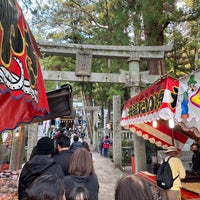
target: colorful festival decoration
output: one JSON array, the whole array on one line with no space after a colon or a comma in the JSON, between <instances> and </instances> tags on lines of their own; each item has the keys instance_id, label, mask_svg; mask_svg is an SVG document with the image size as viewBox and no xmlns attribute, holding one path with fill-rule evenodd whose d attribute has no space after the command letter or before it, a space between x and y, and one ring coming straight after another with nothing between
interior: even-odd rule
<instances>
[{"instance_id":1,"label":"colorful festival decoration","mask_svg":"<svg viewBox=\"0 0 200 200\"><path fill-rule=\"evenodd\" d=\"M190 74L179 80L179 87L178 96L175 115L175 120L178 125L180 125L183 130L192 132L197 136L195 137L200 138L200 122L199 124L200 116L200 71L197 71L196 73Z\"/></svg>"},{"instance_id":2,"label":"colorful festival decoration","mask_svg":"<svg viewBox=\"0 0 200 200\"><path fill-rule=\"evenodd\" d=\"M124 126L131 124L137 124L146 122L150 122L156 120L163 119L167 120L173 118L175 111L178 92L178 88L179 84L178 80L174 79L170 77L166 77L168 78L162 79L150 87L149 87L136 96L127 101L124 105L123 108L122 116L121 121L121 125Z\"/></svg>"},{"instance_id":3,"label":"colorful festival decoration","mask_svg":"<svg viewBox=\"0 0 200 200\"><path fill-rule=\"evenodd\" d=\"M49 109L41 70L39 60L39 52L34 38L23 15L22 11L18 4L15 0L2 0L0 3L0 70L0 112L1 116L0 125L0 132L6 129L14 129L21 123L29 123L35 117L41 117L49 113Z\"/></svg>"},{"instance_id":4,"label":"colorful festival decoration","mask_svg":"<svg viewBox=\"0 0 200 200\"><path fill-rule=\"evenodd\" d=\"M174 118L176 107L177 97L178 93L179 81L173 78L168 76L168 77L163 78L134 97L130 99L124 104L122 114L121 120L121 124L125 129L129 129L130 131L135 133L139 136L143 137L145 140L149 140L151 143L155 143L156 145L161 147L166 148L172 144L172 138L173 136L173 141L176 146L180 148L184 145L188 138L182 134L178 131L175 131L169 127L166 121ZM157 128L153 127L153 122L157 120Z\"/></svg>"}]
</instances>

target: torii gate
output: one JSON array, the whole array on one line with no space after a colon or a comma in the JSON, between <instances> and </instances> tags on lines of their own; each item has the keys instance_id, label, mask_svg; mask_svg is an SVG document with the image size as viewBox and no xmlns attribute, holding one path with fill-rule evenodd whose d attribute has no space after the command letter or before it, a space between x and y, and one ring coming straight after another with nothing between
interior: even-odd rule
<instances>
[{"instance_id":1,"label":"torii gate","mask_svg":"<svg viewBox=\"0 0 200 200\"><path fill-rule=\"evenodd\" d=\"M151 84L159 78L160 78L160 75L150 75L140 72L139 62L142 60L161 60L165 58L165 54L171 51L173 46L172 45L162 46L129 46L99 45L77 44L63 44L59 43L39 42L40 52L45 56L53 55L60 56L72 57L76 57L76 67L74 72L68 71L51 71L43 70L43 76L44 80L60 81L85 82L96 82L119 83L123 83L131 87L131 97L137 95L140 91L139 85L142 83ZM120 123L119 119L121 118L121 100L120 96L114 96L113 101L113 147L113 159L116 166L121 166L121 130ZM120 70L120 74L106 73L95 73L91 72L92 58L122 59L128 60L129 67L129 71ZM145 145L143 139L134 134L134 153L136 161L136 172L143 170L146 170L146 162Z\"/></svg>"},{"instance_id":2,"label":"torii gate","mask_svg":"<svg viewBox=\"0 0 200 200\"><path fill-rule=\"evenodd\" d=\"M139 72L139 62L142 60L160 60L164 59L166 53L172 50L172 45L162 46L118 46L110 45L112 46L104 45L98 45L76 44L66 44L43 42L38 43L41 53L45 56L53 55L57 56L76 57L76 68L75 72L66 71L68 72L60 71L51 71L43 70L43 76L44 80L66 81L81 82L97 82L120 83L132 83L132 86L139 86L139 83L152 83L161 76L156 75L152 75L144 74ZM92 58L122 59L127 61L129 65L137 65L138 69L132 70L129 67L129 72L122 70L120 74L108 73L95 73L91 72L91 68Z\"/></svg>"}]
</instances>

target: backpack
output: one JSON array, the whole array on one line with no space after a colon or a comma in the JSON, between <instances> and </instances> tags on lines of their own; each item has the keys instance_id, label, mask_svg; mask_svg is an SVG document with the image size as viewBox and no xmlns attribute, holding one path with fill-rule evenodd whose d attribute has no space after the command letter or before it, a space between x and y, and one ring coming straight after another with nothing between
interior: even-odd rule
<instances>
[{"instance_id":1,"label":"backpack","mask_svg":"<svg viewBox=\"0 0 200 200\"><path fill-rule=\"evenodd\" d=\"M170 165L169 164L169 159L172 157L169 157L166 162L164 158L162 163L158 169L156 176L156 181L158 186L163 189L170 189L173 185L174 180L180 175L177 175L174 179L173 177Z\"/></svg>"},{"instance_id":2,"label":"backpack","mask_svg":"<svg viewBox=\"0 0 200 200\"><path fill-rule=\"evenodd\" d=\"M104 149L108 149L110 144L109 141L110 140L105 140L103 143L103 147Z\"/></svg>"}]
</instances>

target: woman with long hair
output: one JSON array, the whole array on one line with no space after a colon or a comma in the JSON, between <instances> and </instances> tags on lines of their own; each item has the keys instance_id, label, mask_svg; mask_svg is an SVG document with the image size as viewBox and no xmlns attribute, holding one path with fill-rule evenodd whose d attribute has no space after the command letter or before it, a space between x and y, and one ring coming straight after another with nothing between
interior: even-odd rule
<instances>
[{"instance_id":1,"label":"woman with long hair","mask_svg":"<svg viewBox=\"0 0 200 200\"><path fill-rule=\"evenodd\" d=\"M64 177L64 181L66 194L66 199L69 199L69 195L71 190L75 187L82 186L80 187L84 187L88 190L90 197L90 199L94 200L98 200L99 185L97 176L95 173L91 155L90 154L85 148L78 148L72 155L69 168L69 175Z\"/></svg>"}]
</instances>

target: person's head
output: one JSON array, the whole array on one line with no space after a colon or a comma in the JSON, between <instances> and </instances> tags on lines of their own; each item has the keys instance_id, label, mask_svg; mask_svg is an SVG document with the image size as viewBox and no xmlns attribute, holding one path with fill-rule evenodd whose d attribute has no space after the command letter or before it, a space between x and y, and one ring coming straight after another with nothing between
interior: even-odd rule
<instances>
[{"instance_id":1,"label":"person's head","mask_svg":"<svg viewBox=\"0 0 200 200\"><path fill-rule=\"evenodd\" d=\"M136 175L129 175L122 177L117 183L115 190L115 200L153 200L153 197L151 189L149 184L143 180L143 179Z\"/></svg>"},{"instance_id":2,"label":"person's head","mask_svg":"<svg viewBox=\"0 0 200 200\"><path fill-rule=\"evenodd\" d=\"M91 155L90 154L85 148L79 148L72 154L70 163L69 168L69 174L73 175L82 176L89 176L90 174L94 174L94 168Z\"/></svg>"},{"instance_id":3,"label":"person's head","mask_svg":"<svg viewBox=\"0 0 200 200\"><path fill-rule=\"evenodd\" d=\"M89 195L89 194L88 190L84 187L78 186L80 187L74 187L71 191L69 195L69 198L66 200L90 200Z\"/></svg>"},{"instance_id":4,"label":"person's head","mask_svg":"<svg viewBox=\"0 0 200 200\"><path fill-rule=\"evenodd\" d=\"M105 137L105 139L108 139L109 138L107 134Z\"/></svg>"},{"instance_id":5,"label":"person's head","mask_svg":"<svg viewBox=\"0 0 200 200\"><path fill-rule=\"evenodd\" d=\"M199 148L200 148L198 143L194 143L191 145L191 149L195 155L196 154L199 152Z\"/></svg>"},{"instance_id":6,"label":"person's head","mask_svg":"<svg viewBox=\"0 0 200 200\"><path fill-rule=\"evenodd\" d=\"M88 143L85 141L82 142L84 148L88 150L90 153L90 149Z\"/></svg>"},{"instance_id":7,"label":"person's head","mask_svg":"<svg viewBox=\"0 0 200 200\"><path fill-rule=\"evenodd\" d=\"M60 179L53 175L42 175L33 181L30 186L26 189L26 193L24 197L23 196L23 200L61 200L65 200L65 196L64 183L63 179Z\"/></svg>"},{"instance_id":8,"label":"person's head","mask_svg":"<svg viewBox=\"0 0 200 200\"><path fill-rule=\"evenodd\" d=\"M64 148L69 148L70 146L70 138L64 134L62 134L62 133L58 135L56 139L56 147L57 147L59 151L63 149L63 148L66 149Z\"/></svg>"},{"instance_id":9,"label":"person's head","mask_svg":"<svg viewBox=\"0 0 200 200\"><path fill-rule=\"evenodd\" d=\"M50 155L54 153L54 140L48 137L43 137L39 139L37 143L37 155Z\"/></svg>"},{"instance_id":10,"label":"person's head","mask_svg":"<svg viewBox=\"0 0 200 200\"><path fill-rule=\"evenodd\" d=\"M177 157L178 153L178 151L176 147L174 146L169 146L165 152L166 155L168 156Z\"/></svg>"},{"instance_id":11,"label":"person's head","mask_svg":"<svg viewBox=\"0 0 200 200\"><path fill-rule=\"evenodd\" d=\"M76 135L74 135L73 139L75 142L79 140L79 137Z\"/></svg>"}]
</instances>

